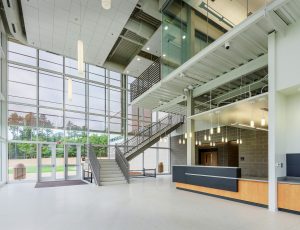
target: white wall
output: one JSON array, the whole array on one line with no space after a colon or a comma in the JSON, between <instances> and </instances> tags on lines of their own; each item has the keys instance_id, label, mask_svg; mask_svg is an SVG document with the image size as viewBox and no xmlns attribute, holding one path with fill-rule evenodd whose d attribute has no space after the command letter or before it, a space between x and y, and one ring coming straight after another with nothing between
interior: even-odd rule
<instances>
[{"instance_id":1,"label":"white wall","mask_svg":"<svg viewBox=\"0 0 300 230\"><path fill-rule=\"evenodd\" d=\"M282 90L300 85L300 42L299 44L300 38L300 21L288 27L285 33L276 33L276 68L277 90Z\"/></svg>"},{"instance_id":2,"label":"white wall","mask_svg":"<svg viewBox=\"0 0 300 230\"><path fill-rule=\"evenodd\" d=\"M300 153L300 91L299 93L288 96L287 95L286 102L286 141L285 139L286 145L286 153ZM300 79L300 74L298 78Z\"/></svg>"}]
</instances>

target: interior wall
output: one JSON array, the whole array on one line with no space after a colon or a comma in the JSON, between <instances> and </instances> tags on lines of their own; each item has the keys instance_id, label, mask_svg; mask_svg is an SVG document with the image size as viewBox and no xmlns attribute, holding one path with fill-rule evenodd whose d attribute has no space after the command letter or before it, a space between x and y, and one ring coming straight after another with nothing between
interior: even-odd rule
<instances>
[{"instance_id":1,"label":"interior wall","mask_svg":"<svg viewBox=\"0 0 300 230\"><path fill-rule=\"evenodd\" d=\"M268 132L259 130L245 129L239 129L237 132L237 128L231 127L227 127L227 134L228 142L232 142L232 144L236 144L236 140L238 136L242 138L243 144L238 145L239 150L238 161L241 168L243 178L244 177L253 177L268 178ZM202 141L202 146L197 146L195 151L196 157L196 164L198 161L198 156L197 158L199 148L214 148L218 150L218 166L234 166L230 164L230 159L232 156L229 151L228 145L221 143L222 134L214 134L213 139L216 143L216 147L210 147L207 141L204 147L204 142L203 138L205 134L205 131L196 132L195 138ZM178 136L171 136L171 165L186 165L187 151L186 144L179 144L179 138L183 139L183 135ZM225 135L226 131L226 127L221 127L221 131ZM208 135L210 131L206 130L206 134ZM241 130L241 136L238 134Z\"/></svg>"},{"instance_id":2,"label":"interior wall","mask_svg":"<svg viewBox=\"0 0 300 230\"><path fill-rule=\"evenodd\" d=\"M299 66L300 54L300 48L299 44L300 38L300 21L289 26L285 32L276 33L276 48L275 52L276 52L275 58L276 64L276 81L277 79L276 90L278 91L293 87L300 85L300 70Z\"/></svg>"},{"instance_id":3,"label":"interior wall","mask_svg":"<svg viewBox=\"0 0 300 230\"><path fill-rule=\"evenodd\" d=\"M286 112L287 110L286 117L286 129L287 131L285 140L286 144L285 146L286 148L286 153L300 153L300 139L299 141L300 133L300 91L299 93L291 95L286 98Z\"/></svg>"}]
</instances>

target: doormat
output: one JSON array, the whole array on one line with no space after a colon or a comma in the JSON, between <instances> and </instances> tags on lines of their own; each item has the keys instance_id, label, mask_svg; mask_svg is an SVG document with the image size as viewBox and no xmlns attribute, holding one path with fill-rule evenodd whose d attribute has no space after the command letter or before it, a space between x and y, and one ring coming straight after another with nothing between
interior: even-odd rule
<instances>
[{"instance_id":1,"label":"doormat","mask_svg":"<svg viewBox=\"0 0 300 230\"><path fill-rule=\"evenodd\" d=\"M84 185L89 184L81 180L65 180L63 181L54 181L40 182L36 183L35 188L41 188L56 187L67 186L80 185Z\"/></svg>"}]
</instances>

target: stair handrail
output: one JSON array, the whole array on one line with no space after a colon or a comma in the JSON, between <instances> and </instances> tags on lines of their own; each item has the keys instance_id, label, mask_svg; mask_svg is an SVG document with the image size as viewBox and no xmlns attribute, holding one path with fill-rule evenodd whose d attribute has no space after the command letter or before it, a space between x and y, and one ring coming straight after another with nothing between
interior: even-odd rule
<instances>
[{"instance_id":1,"label":"stair handrail","mask_svg":"<svg viewBox=\"0 0 300 230\"><path fill-rule=\"evenodd\" d=\"M118 144L118 146L123 148L123 153L124 154L139 146L141 143L148 139L152 136L163 130L171 125L174 125L184 121L184 117L183 115L173 114L168 114L168 115L164 117L160 120L152 124L146 128L145 128L138 133L134 135L134 136L122 143ZM122 153L122 152L120 149L121 153Z\"/></svg>"},{"instance_id":2,"label":"stair handrail","mask_svg":"<svg viewBox=\"0 0 300 230\"><path fill-rule=\"evenodd\" d=\"M116 161L124 176L128 184L130 182L129 169L129 164L127 160L125 158L117 144L115 146L115 157Z\"/></svg>"},{"instance_id":3,"label":"stair handrail","mask_svg":"<svg viewBox=\"0 0 300 230\"><path fill-rule=\"evenodd\" d=\"M101 185L100 178L100 163L96 155L92 146L93 145L89 145L88 148L88 156L90 167L92 171L92 173L94 177L95 184L99 186Z\"/></svg>"}]
</instances>

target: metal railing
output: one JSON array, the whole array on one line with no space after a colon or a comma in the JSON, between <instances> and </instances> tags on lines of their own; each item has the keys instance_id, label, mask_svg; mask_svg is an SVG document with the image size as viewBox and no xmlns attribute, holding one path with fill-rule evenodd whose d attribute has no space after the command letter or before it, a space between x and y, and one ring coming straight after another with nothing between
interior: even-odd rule
<instances>
[{"instance_id":1,"label":"metal railing","mask_svg":"<svg viewBox=\"0 0 300 230\"><path fill-rule=\"evenodd\" d=\"M183 123L184 121L184 116L180 115L172 114L170 114L165 117L157 122L153 123L149 126L139 132L134 136L123 143L117 145L120 150L121 154L125 155L126 154L132 151L137 149L149 141L150 141L158 135L164 135L168 130L170 128L179 123Z\"/></svg>"},{"instance_id":2,"label":"metal railing","mask_svg":"<svg viewBox=\"0 0 300 230\"><path fill-rule=\"evenodd\" d=\"M159 57L158 59L151 64L137 79L130 84L131 98L130 97L131 102L135 99L141 95L161 80L161 61Z\"/></svg>"},{"instance_id":3,"label":"metal railing","mask_svg":"<svg viewBox=\"0 0 300 230\"><path fill-rule=\"evenodd\" d=\"M127 181L128 184L129 182L130 177L129 174L129 164L127 160L126 160L124 156L121 152L121 151L117 145L116 143L115 148L115 157L116 161L124 176Z\"/></svg>"},{"instance_id":4,"label":"metal railing","mask_svg":"<svg viewBox=\"0 0 300 230\"><path fill-rule=\"evenodd\" d=\"M88 158L91 170L94 178L95 184L99 186L101 185L100 178L100 163L94 151L92 146L90 144L88 147Z\"/></svg>"}]
</instances>

